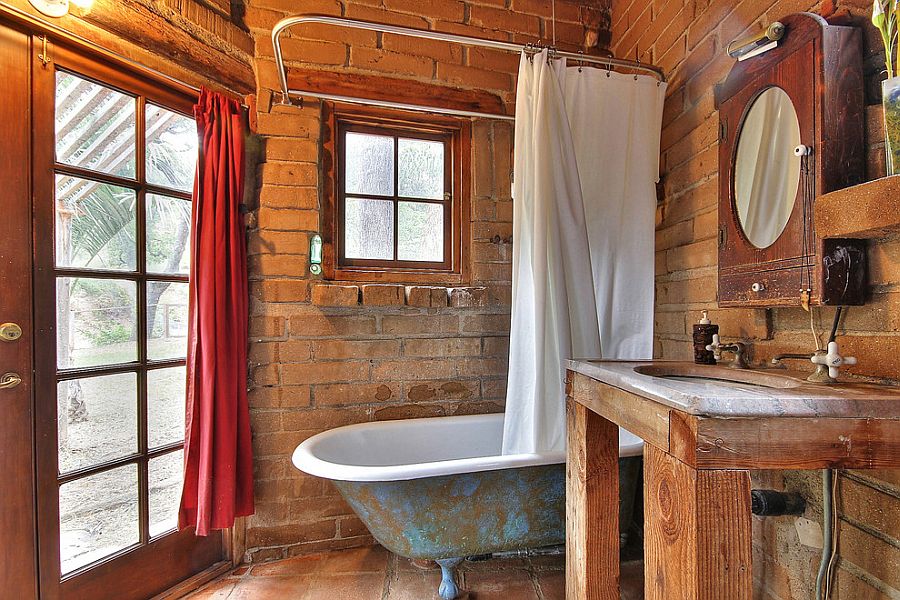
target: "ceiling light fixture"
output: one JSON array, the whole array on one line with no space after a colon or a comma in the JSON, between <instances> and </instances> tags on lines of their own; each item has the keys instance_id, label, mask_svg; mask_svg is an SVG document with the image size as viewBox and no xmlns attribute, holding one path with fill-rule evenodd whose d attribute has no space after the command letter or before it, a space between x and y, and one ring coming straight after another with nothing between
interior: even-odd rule
<instances>
[{"instance_id":1,"label":"ceiling light fixture","mask_svg":"<svg viewBox=\"0 0 900 600\"><path fill-rule=\"evenodd\" d=\"M69 0L29 0L32 6L40 12L45 15L56 18L64 16L69 12Z\"/></svg>"}]
</instances>

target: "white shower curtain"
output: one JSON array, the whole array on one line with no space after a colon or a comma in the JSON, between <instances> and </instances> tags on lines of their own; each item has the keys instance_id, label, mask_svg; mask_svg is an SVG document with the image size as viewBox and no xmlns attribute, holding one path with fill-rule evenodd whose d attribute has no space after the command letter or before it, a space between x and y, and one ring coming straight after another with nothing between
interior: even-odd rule
<instances>
[{"instance_id":1,"label":"white shower curtain","mask_svg":"<svg viewBox=\"0 0 900 600\"><path fill-rule=\"evenodd\" d=\"M566 107L578 165L588 232L599 329L603 359L650 359L653 351L656 184L659 178L660 135L665 86L652 77L621 74L593 68L568 68L566 80Z\"/></svg>"},{"instance_id":2,"label":"white shower curtain","mask_svg":"<svg viewBox=\"0 0 900 600\"><path fill-rule=\"evenodd\" d=\"M513 282L510 357L503 445L503 454L540 453L565 449L564 360L573 357L601 357L601 341L604 357L647 358L652 351L655 183L657 178L662 101L665 88L649 77L634 77L590 69L566 68L565 61L548 61L546 50L530 59L522 54L517 90L514 181Z\"/></svg>"}]
</instances>

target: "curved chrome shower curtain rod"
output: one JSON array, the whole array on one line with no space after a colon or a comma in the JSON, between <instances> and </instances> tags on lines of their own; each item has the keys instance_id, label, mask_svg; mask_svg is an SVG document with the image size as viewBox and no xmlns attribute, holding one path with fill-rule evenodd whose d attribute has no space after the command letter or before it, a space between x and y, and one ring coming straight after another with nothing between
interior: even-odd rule
<instances>
[{"instance_id":1,"label":"curved chrome shower curtain rod","mask_svg":"<svg viewBox=\"0 0 900 600\"><path fill-rule=\"evenodd\" d=\"M292 97L307 97L349 103L460 116L512 120L516 118L510 115L444 108L307 91L289 89L280 38L284 32L295 26L306 23L317 23L441 41L471 46L483 47L517 53L524 51L540 51L539 47L440 32L323 15L299 15L282 19L273 27L272 38L276 63L281 86L282 102L289 103ZM638 62L610 57L591 56L572 52L561 51L551 48L552 57L572 59L579 63L605 66L609 68L620 67L649 73L661 82L665 81L664 73L659 67Z\"/></svg>"}]
</instances>

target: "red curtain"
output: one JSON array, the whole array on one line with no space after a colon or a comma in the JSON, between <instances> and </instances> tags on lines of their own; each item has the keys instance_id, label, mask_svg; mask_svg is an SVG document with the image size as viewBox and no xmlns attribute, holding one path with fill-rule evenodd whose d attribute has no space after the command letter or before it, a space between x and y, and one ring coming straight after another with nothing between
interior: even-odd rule
<instances>
[{"instance_id":1,"label":"red curtain","mask_svg":"<svg viewBox=\"0 0 900 600\"><path fill-rule=\"evenodd\" d=\"M185 452L185 475L179 515L179 529L194 527L197 535L208 535L211 530L232 527L235 517L253 514L253 469L247 393L248 300L245 229L241 208L244 182L245 117L239 102L204 89L194 110L200 141L199 157L193 197L187 375Z\"/></svg>"}]
</instances>

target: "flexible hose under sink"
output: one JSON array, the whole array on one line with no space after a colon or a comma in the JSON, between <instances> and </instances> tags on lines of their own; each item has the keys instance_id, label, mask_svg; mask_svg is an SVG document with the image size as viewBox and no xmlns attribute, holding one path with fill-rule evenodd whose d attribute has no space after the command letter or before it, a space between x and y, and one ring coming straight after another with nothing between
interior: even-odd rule
<instances>
[{"instance_id":1,"label":"flexible hose under sink","mask_svg":"<svg viewBox=\"0 0 900 600\"><path fill-rule=\"evenodd\" d=\"M832 554L832 537L833 533L832 528L832 516L834 507L832 505L832 495L833 473L829 468L822 471L823 507L823 547L821 560L816 580L815 597L818 600L826 600L825 591L825 583L831 562Z\"/></svg>"},{"instance_id":2,"label":"flexible hose under sink","mask_svg":"<svg viewBox=\"0 0 900 600\"><path fill-rule=\"evenodd\" d=\"M816 581L815 596L817 600L826 600L830 594L830 574L835 553L834 542L834 513L836 509L833 504L834 492L834 471L825 468L822 472L823 508L823 547L821 560ZM836 310L828 342L835 341L837 331L844 307L840 306Z\"/></svg>"}]
</instances>

